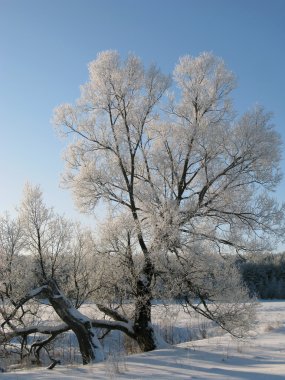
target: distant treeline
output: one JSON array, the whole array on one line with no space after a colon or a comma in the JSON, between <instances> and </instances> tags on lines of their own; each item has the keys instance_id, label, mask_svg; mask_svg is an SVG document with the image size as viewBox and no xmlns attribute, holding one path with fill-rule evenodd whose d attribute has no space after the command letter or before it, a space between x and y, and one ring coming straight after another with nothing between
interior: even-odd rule
<instances>
[{"instance_id":1,"label":"distant treeline","mask_svg":"<svg viewBox=\"0 0 285 380\"><path fill-rule=\"evenodd\" d=\"M256 295L258 298L267 299L285 299L285 252L276 254L266 253L256 255L248 256L244 262L239 263L240 269L245 283L248 287L251 293Z\"/></svg>"}]
</instances>

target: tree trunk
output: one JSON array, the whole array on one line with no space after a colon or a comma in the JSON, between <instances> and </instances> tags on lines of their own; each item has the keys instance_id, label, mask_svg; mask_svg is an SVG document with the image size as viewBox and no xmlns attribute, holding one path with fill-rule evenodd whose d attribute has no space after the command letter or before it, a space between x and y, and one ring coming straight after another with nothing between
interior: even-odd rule
<instances>
[{"instance_id":1,"label":"tree trunk","mask_svg":"<svg viewBox=\"0 0 285 380\"><path fill-rule=\"evenodd\" d=\"M135 306L135 315L134 326L135 338L141 350L144 352L153 350L157 348L155 333L152 326L151 321L151 282L153 274L153 266L149 263L149 265L145 265L141 278L137 282L137 300Z\"/></svg>"},{"instance_id":2,"label":"tree trunk","mask_svg":"<svg viewBox=\"0 0 285 380\"><path fill-rule=\"evenodd\" d=\"M83 364L87 364L91 362L102 360L104 359L103 349L96 335L95 329L92 326L90 319L79 312L65 296L59 290L58 286L54 280L49 280L47 292L47 296L51 305L62 320L70 327L77 337L80 351L82 356Z\"/></svg>"},{"instance_id":3,"label":"tree trunk","mask_svg":"<svg viewBox=\"0 0 285 380\"><path fill-rule=\"evenodd\" d=\"M151 304L150 300L145 301L139 301L136 303L135 318L134 328L135 338L141 350L144 352L153 350L157 348L155 337L155 333L151 324Z\"/></svg>"}]
</instances>

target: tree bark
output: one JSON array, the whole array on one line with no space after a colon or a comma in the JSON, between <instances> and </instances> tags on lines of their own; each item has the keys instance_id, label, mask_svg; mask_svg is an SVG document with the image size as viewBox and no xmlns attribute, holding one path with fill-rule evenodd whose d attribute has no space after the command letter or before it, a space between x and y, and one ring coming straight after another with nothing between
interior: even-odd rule
<instances>
[{"instance_id":1,"label":"tree bark","mask_svg":"<svg viewBox=\"0 0 285 380\"><path fill-rule=\"evenodd\" d=\"M60 291L55 281L50 279L47 284L47 289L46 291L49 302L59 316L71 329L76 335L78 342L80 351L82 356L83 364L87 364L95 361L104 359L103 349L96 335L95 330L90 319L79 312L65 296Z\"/></svg>"},{"instance_id":2,"label":"tree bark","mask_svg":"<svg viewBox=\"0 0 285 380\"><path fill-rule=\"evenodd\" d=\"M152 326L151 321L151 301L152 297L151 292L151 283L153 275L153 266L150 260L146 260L146 263L143 269L141 276L137 282L137 300L135 306L135 313L134 328L135 338L141 350L144 352L153 350L157 348L155 337L155 333Z\"/></svg>"},{"instance_id":3,"label":"tree bark","mask_svg":"<svg viewBox=\"0 0 285 380\"><path fill-rule=\"evenodd\" d=\"M143 300L142 302L138 301L136 304L134 330L135 335L135 339L137 342L140 348L143 352L151 351L157 348L155 337L155 333L152 326L151 321L151 304L150 300Z\"/></svg>"}]
</instances>

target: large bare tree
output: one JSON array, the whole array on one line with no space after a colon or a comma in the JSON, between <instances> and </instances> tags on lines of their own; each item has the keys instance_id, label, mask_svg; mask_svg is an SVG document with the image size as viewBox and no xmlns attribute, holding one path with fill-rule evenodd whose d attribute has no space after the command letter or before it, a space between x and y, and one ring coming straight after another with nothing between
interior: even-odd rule
<instances>
[{"instance_id":1,"label":"large bare tree","mask_svg":"<svg viewBox=\"0 0 285 380\"><path fill-rule=\"evenodd\" d=\"M171 276L167 263L174 262L181 281L179 285L187 305L225 326L223 317L214 315L207 305L207 300L218 300L213 290L215 281L206 281L207 275L195 276L196 268L203 272L199 260L205 264L204 269L212 279L215 272L205 258L205 253L210 254L212 258L262 249L275 237L280 237L284 231L284 208L279 206L268 194L280 182L280 139L270 123L270 115L257 105L238 119L234 113L230 96L235 86L235 79L222 60L206 52L195 58L187 56L181 58L174 71L174 86L155 66L145 69L138 57L130 54L124 62L116 51L106 51L99 54L96 60L89 64L89 81L81 87L81 96L75 105L64 104L55 109L54 122L61 132L72 138L65 157L66 162L65 183L73 192L75 202L81 211L88 212L93 211L100 200L109 205L113 221L117 221L117 226L105 249L110 255L110 264L116 256L118 268L123 262L129 270L135 309L132 321L136 339L143 350L151 350L157 347L157 341L151 322L151 304L158 279ZM187 296L187 288L195 300L199 299L198 305ZM105 306L105 312L111 316L115 312ZM172 276L172 281L162 281L166 287L175 280ZM231 316L238 315L242 311L238 308ZM230 292L234 300L234 286Z\"/></svg>"}]
</instances>

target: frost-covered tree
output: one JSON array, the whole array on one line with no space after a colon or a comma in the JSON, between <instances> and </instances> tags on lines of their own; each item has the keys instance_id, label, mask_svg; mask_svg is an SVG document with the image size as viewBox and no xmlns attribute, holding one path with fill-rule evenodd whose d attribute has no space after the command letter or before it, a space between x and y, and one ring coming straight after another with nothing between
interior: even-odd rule
<instances>
[{"instance_id":1,"label":"frost-covered tree","mask_svg":"<svg viewBox=\"0 0 285 380\"><path fill-rule=\"evenodd\" d=\"M102 349L90 319L80 313L77 309L84 301L92 296L100 285L100 264L96 262L94 239L91 233L55 213L53 209L46 206L43 200L40 188L26 185L22 202L19 208L19 217L14 221L6 216L0 218L0 252L1 256L0 279L0 287L2 327L0 335L0 344L7 344L17 336L24 342L30 336L31 348L39 359L40 350L60 334L69 330L73 331L77 338L83 362L86 363L94 359L97 352L97 359L103 357ZM63 322L56 325L45 324L42 318L40 305L42 299L46 299Z\"/></svg>"},{"instance_id":2,"label":"frost-covered tree","mask_svg":"<svg viewBox=\"0 0 285 380\"><path fill-rule=\"evenodd\" d=\"M1 217L0 222L0 274L1 278L0 291L1 303L3 304L5 298L9 297L11 300L19 298L19 292L24 288L23 283L19 277L18 270L20 265L23 264L19 254L23 248L23 230L20 224L19 220L13 220L7 213Z\"/></svg>"},{"instance_id":3,"label":"frost-covered tree","mask_svg":"<svg viewBox=\"0 0 285 380\"><path fill-rule=\"evenodd\" d=\"M117 295L114 288L106 287L106 280L112 271L105 269L106 265L111 266L107 255L97 248L94 236L89 230L71 222L55 213L53 209L46 206L43 200L42 193L38 186L27 185L24 191L24 196L19 208L17 219L13 220L6 215L0 218L0 253L1 257L0 274L0 295L1 299L0 312L1 327L0 334L0 345L9 351L11 343L18 339L21 344L20 356L35 355L36 359L40 361L40 352L44 348L62 333L72 330L77 339L82 358L83 364L104 359L104 354L97 336L96 328L108 331L116 329L135 339L133 324L125 317L113 310L111 314L113 321L92 319L81 313L78 309L84 301L96 299L100 310L110 312L101 302L112 302ZM42 300L48 301L49 306L53 308L61 321L50 323L44 319Z\"/></svg>"},{"instance_id":4,"label":"frost-covered tree","mask_svg":"<svg viewBox=\"0 0 285 380\"><path fill-rule=\"evenodd\" d=\"M279 182L280 139L270 122L270 115L259 105L238 118L234 113L230 95L235 86L235 79L222 60L206 52L197 57L185 56L180 59L174 71L174 86L172 91L170 78L162 74L155 66L145 69L138 57L130 54L124 62L116 51L104 51L89 66L89 81L81 87L81 95L75 105L64 104L55 109L54 122L64 135L71 137L65 158L67 166L63 182L73 191L75 203L82 212L92 212L101 200L109 206L115 226L111 228L112 233L106 241L105 248L110 257L110 263L116 263L117 277L126 276L127 284L120 277L115 280L131 293L135 304L132 319L134 335L142 350L152 350L158 346L151 322L151 305L158 279L165 288L176 280L167 269L167 262L175 263L180 276L175 293L181 287L187 305L225 326L225 315L234 323L242 312L240 308L231 313L224 311L217 315L207 308L207 300L221 301L223 294L217 295L223 272L230 275L217 260L212 268L204 255L209 253L212 258L262 249L273 238L284 233L284 211L269 194ZM243 289L234 281L227 293L226 299L248 300ZM104 306L105 313L125 320L123 316ZM198 306L187 297L187 292L199 299ZM194 276L195 268L199 262L199 256L204 264L197 267L199 276ZM211 278L207 283L207 272ZM236 297L239 288L240 296Z\"/></svg>"}]
</instances>

